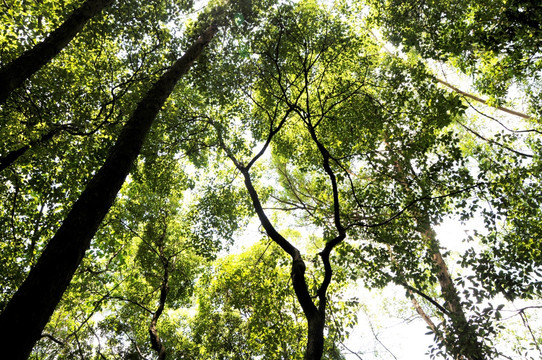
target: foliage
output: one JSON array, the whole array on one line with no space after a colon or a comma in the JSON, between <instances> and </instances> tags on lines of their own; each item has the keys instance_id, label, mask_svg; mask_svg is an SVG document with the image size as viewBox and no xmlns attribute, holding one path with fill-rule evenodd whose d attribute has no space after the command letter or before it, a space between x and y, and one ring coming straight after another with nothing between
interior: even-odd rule
<instances>
[{"instance_id":1,"label":"foliage","mask_svg":"<svg viewBox=\"0 0 542 360\"><path fill-rule=\"evenodd\" d=\"M451 60L453 64L474 77L476 86L479 91L492 97L494 103L502 102L513 85L521 86L530 99L530 110L535 116L540 117L540 88L538 84L542 64L540 60L539 51L542 39L541 19L542 9L540 4L522 0L504 1L499 0L483 2L457 0L414 1L390 0L383 2L375 2L375 18L383 26L391 41L398 45L415 48L422 56L440 60Z\"/></svg>"},{"instance_id":2,"label":"foliage","mask_svg":"<svg viewBox=\"0 0 542 360\"><path fill-rule=\"evenodd\" d=\"M158 338L171 359L302 359L310 320L293 286L294 265L270 236L237 254L228 252L235 241L251 244L256 238L238 238L252 214L265 212L273 223L285 222L281 236L302 251L305 287L315 308L325 303L324 359L342 359L349 332L357 325L358 300L349 295L354 284L381 289L390 284L400 285L435 337L432 357L477 359L511 355L512 351L498 343L499 338L517 330L503 321L503 314L520 301L530 304L514 312L529 336L514 336L518 353L540 352L539 329L531 329L524 309L537 309L542 290L541 215L541 130L535 118L501 130L502 118L474 117L458 94L441 88L425 64L429 59L444 61L472 76L477 90L490 96L490 104L503 103L512 88L529 98L532 116L540 116L540 5L521 0L484 2L445 0L407 2L395 0L329 5L310 0L296 2L252 1L212 1L194 17L189 1L156 1L148 4L133 0L116 3L90 22L69 46L9 97L0 110L0 169L0 311L16 291L92 175L102 163L136 103L163 71L210 22L221 26L217 39L169 98L115 204L101 226L76 275L32 354L32 359L111 358L151 358L158 355L155 344ZM0 67L40 40L82 1L46 1L5 1L0 8ZM483 221L466 243L464 254L441 245L434 228L448 218ZM406 54L392 55L382 50L371 34L375 25ZM263 207L254 206L254 192Z\"/></svg>"},{"instance_id":3,"label":"foliage","mask_svg":"<svg viewBox=\"0 0 542 360\"><path fill-rule=\"evenodd\" d=\"M242 359L262 357L272 359L303 359L304 343L303 335L306 322L289 283L289 271L288 260L277 245L271 242L265 243L261 241L239 255L231 255L216 262L200 280L198 286L199 291L197 312L193 319L193 339L199 348L199 359ZM328 343L324 359L335 359L334 343ZM338 324L342 324L346 315L343 308L343 312L337 311L334 319ZM334 340L336 331L343 331L331 324L327 339ZM341 301L335 305L340 309Z\"/></svg>"}]
</instances>

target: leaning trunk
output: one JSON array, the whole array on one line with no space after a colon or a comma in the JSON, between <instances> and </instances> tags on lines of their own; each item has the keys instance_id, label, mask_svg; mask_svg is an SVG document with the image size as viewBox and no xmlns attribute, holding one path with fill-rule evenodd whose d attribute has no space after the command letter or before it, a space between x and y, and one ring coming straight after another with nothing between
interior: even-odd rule
<instances>
[{"instance_id":1,"label":"leaning trunk","mask_svg":"<svg viewBox=\"0 0 542 360\"><path fill-rule=\"evenodd\" d=\"M86 23L96 15L100 13L105 7L110 5L114 0L87 0L66 19L66 21L55 30L44 40L33 48L27 51L0 69L0 105L4 102L14 89L18 87L26 80L57 55L83 28Z\"/></svg>"},{"instance_id":2,"label":"leaning trunk","mask_svg":"<svg viewBox=\"0 0 542 360\"><path fill-rule=\"evenodd\" d=\"M70 211L59 229L47 245L35 266L0 315L0 348L11 350L9 358L15 360L27 358L70 282L100 224L112 205L115 198L140 151L146 136L160 109L182 75L185 74L217 31L216 26L210 26L198 39L161 77L145 95L124 127L104 164L89 183Z\"/></svg>"},{"instance_id":3,"label":"leaning trunk","mask_svg":"<svg viewBox=\"0 0 542 360\"><path fill-rule=\"evenodd\" d=\"M441 290L441 294L446 303L447 310L449 311L449 316L452 326L457 338L457 343L450 350L455 353L454 355L461 356L469 360L480 360L485 359L484 353L475 330L466 317L457 289L449 272L447 265L443 259L435 233L428 223L428 218L421 225L420 231L430 246L432 254L432 258Z\"/></svg>"},{"instance_id":4,"label":"leaning trunk","mask_svg":"<svg viewBox=\"0 0 542 360\"><path fill-rule=\"evenodd\" d=\"M481 360L485 359L483 349L476 332L474 328L467 318L463 309L459 295L449 271L440 251L439 244L432 226L428 213L417 206L410 210L417 223L417 230L420 234L431 252L434 268L436 272L441 291L441 295L445 302L452 325L450 329L458 340L456 342L451 336L444 336L444 344L448 352L459 359L474 360ZM409 183L408 176L404 170L400 162L396 160L394 166L396 178L408 195L412 193ZM406 162L409 172L415 174L409 162ZM384 141L389 151L392 151L385 137ZM435 334L442 339L441 333Z\"/></svg>"}]
</instances>

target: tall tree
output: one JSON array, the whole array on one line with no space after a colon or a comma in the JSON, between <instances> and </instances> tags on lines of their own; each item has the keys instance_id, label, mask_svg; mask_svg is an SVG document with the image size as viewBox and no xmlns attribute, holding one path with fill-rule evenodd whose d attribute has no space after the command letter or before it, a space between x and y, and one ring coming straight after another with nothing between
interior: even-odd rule
<instances>
[{"instance_id":1,"label":"tall tree","mask_svg":"<svg viewBox=\"0 0 542 360\"><path fill-rule=\"evenodd\" d=\"M185 53L166 71L141 100L119 136L106 161L87 186L55 235L50 241L37 263L0 315L0 336L2 343L14 350L12 359L26 359L69 283L102 220L107 213L139 153L146 136L160 109L172 91L179 78L185 74L217 31L217 27L213 25L209 27Z\"/></svg>"},{"instance_id":2,"label":"tall tree","mask_svg":"<svg viewBox=\"0 0 542 360\"><path fill-rule=\"evenodd\" d=\"M322 15L324 26L320 25L324 41L318 42L319 29L310 29L311 38L305 36L306 27L296 22L304 14L297 14L290 24L288 15L282 16L265 59L269 61L272 75L263 80L265 90L252 98L257 109L251 120L269 117L267 125L269 137L260 139L267 144L271 143L276 154L281 154L283 162L293 162L302 169L299 176L312 184L299 188L299 183L286 175L283 182L289 189L289 198L284 200L284 205L306 210L308 219L325 228L329 241L320 253L326 270L323 285L332 273L328 258L331 249L345 240L347 228L357 236L356 229L384 227L400 217L408 219L392 226L398 228L412 226L419 234L412 236L408 229L398 230L408 237L392 244L390 239L382 239L377 247L385 244L393 246L401 253L401 259L395 267L411 267L415 274L427 265L441 282L443 296L450 306L445 312L452 320L450 339L457 337L449 349L450 353L474 359L484 358L483 350L461 307L459 298L430 227L428 208L433 201L472 189L470 177L460 178L456 187L438 179L459 154L456 147L450 160L440 154L435 162L428 152L433 147L455 138L445 136L438 138L439 129L448 125L464 107L455 95L447 96L435 86L422 64L404 64L385 56L379 63L376 51L349 34L350 50L366 55L363 63L350 64L346 58L327 59L328 53L341 53L341 29L331 14ZM240 161L237 151L225 150L241 172L263 226L271 237L297 262L300 257L292 243L280 236L267 219L248 171L260 154L250 160ZM310 317L325 319L325 307L316 317L310 310L310 303L305 302L309 329L306 357L317 356L312 347L321 336L311 326ZM397 164L402 152L409 154L406 163L415 163L421 174L415 174L407 181ZM409 251L416 248L431 255L425 265L418 264L419 260ZM394 150L386 149L386 131L393 131ZM433 208L430 215L436 219L444 215ZM294 11L319 12L304 2L308 9ZM384 194L386 187L387 182L393 192ZM298 291L299 302L303 304L303 293ZM371 252L371 248L361 246L362 251ZM281 110L274 101L284 102ZM436 195L436 187L442 189L442 194ZM378 262L373 266L377 269L383 265ZM423 279L417 278L418 285L423 284ZM416 191L409 190L409 186L416 186ZM328 176L331 186L325 186ZM398 276L396 281L405 283ZM321 295L321 287L316 294Z\"/></svg>"},{"instance_id":3,"label":"tall tree","mask_svg":"<svg viewBox=\"0 0 542 360\"><path fill-rule=\"evenodd\" d=\"M471 76L477 90L490 96L490 103L494 105L507 101L509 97L525 99L521 105L529 105L529 111L533 116L525 121L516 118L512 121L499 117L494 117L478 111L479 119L458 122L465 132L469 150L463 154L477 160L478 179L487 184L477 189L476 201L465 201L462 209L455 209L465 217L477 212L484 220L488 235L475 234L487 248L480 253L471 248L462 265L476 267L476 286L485 287L487 297L501 292L509 301L520 297L531 298L540 294L541 281L536 280L541 264L538 252L529 245L539 230L538 222L530 220L539 218L538 195L539 181L529 175L537 172L541 138L540 122L541 96L539 81L542 69L539 57L542 35L541 4L523 0L482 2L433 0L429 5L393 0L374 4L378 23L391 41L410 50L416 50L422 58L446 61L448 65ZM517 210L529 216L519 216ZM496 267L508 269L501 272ZM479 204L487 201L487 206Z\"/></svg>"},{"instance_id":4,"label":"tall tree","mask_svg":"<svg viewBox=\"0 0 542 360\"><path fill-rule=\"evenodd\" d=\"M49 62L53 58L80 32L88 21L100 13L103 9L112 4L115 0L86 0L82 5L71 13L61 26L56 29L46 38L31 49L26 51L18 57L0 68L0 105L4 102L14 89L18 87L27 79Z\"/></svg>"},{"instance_id":5,"label":"tall tree","mask_svg":"<svg viewBox=\"0 0 542 360\"><path fill-rule=\"evenodd\" d=\"M431 256L434 267L434 271L440 287L440 293L445 305L445 311L442 315L450 319L451 324L443 330L438 329L426 315L422 316L434 333L436 338L441 338L442 344L452 357L464 357L471 360L481 360L487 358L485 349L479 339L476 329L468 319L458 291L441 251L439 242L436 233L433 228L431 218L430 202L424 202L420 205L416 204L408 210L415 223L415 229ZM396 159L392 167L392 175L401 186L407 197L414 197L413 188L419 188L423 196L428 197L434 190L434 186L428 185L426 181L417 181L424 178L412 166L413 161L418 163L421 159L406 159L401 153L401 149L396 148L390 149L388 141L384 140L391 158L394 152ZM471 190L471 186L461 190ZM415 295L411 292L410 296L414 299ZM449 165L454 164L451 158ZM420 311L415 302L414 306ZM399 277L406 274L399 273Z\"/></svg>"}]
</instances>

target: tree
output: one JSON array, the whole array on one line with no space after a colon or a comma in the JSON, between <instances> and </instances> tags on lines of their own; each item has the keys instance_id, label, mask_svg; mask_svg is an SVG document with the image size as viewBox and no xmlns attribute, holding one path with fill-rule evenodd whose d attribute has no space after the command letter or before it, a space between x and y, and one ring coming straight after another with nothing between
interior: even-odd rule
<instances>
[{"instance_id":1,"label":"tree","mask_svg":"<svg viewBox=\"0 0 542 360\"><path fill-rule=\"evenodd\" d=\"M2 85L0 88L0 104L2 104L14 89L18 87L26 80L46 64L54 57L71 41L90 19L97 15L106 7L112 4L114 0L87 0L78 8L72 13L68 17L61 26L60 26L41 42L4 66L0 67L0 82Z\"/></svg>"},{"instance_id":2,"label":"tree","mask_svg":"<svg viewBox=\"0 0 542 360\"><path fill-rule=\"evenodd\" d=\"M18 349L13 358L26 358L34 345L70 281L98 227L112 204L134 161L138 155L144 140L158 112L179 79L199 56L201 52L217 31L216 26L210 26L199 38L162 76L146 94L123 129L107 160L85 189L55 235L49 242L37 263L0 315L0 325L2 341ZM34 301L42 297L38 305ZM28 336L18 336L23 333Z\"/></svg>"},{"instance_id":3,"label":"tree","mask_svg":"<svg viewBox=\"0 0 542 360\"><path fill-rule=\"evenodd\" d=\"M240 118L242 124L254 124L250 131L217 125L222 147L242 174L254 206L267 233L291 255L294 263L300 260L298 250L275 230L266 216L249 171L268 146L272 146L275 156L281 155L281 164L294 163L299 170L288 170L286 165L278 166L289 193L281 201L286 208L304 210L307 221L324 228L330 245L336 241L345 247L340 228L360 241L369 238L377 243L351 248L353 263L367 268L367 281L379 284L395 282L405 287L411 294L419 295L436 307L445 321L438 327L431 323L437 339L449 356L483 359L494 355L489 338L499 331L495 326L501 307L478 310L474 302L466 302L459 294L463 280L456 285L448 270L432 227L447 215L454 198L472 195L478 189L489 185L482 180L474 181L462 157L458 138L449 127L454 120L461 124L460 116L465 108L458 97L439 89L421 62L405 62L385 56L377 63L378 56L350 37L348 50L365 59L364 63L351 64L337 56L328 62L326 52L343 55L338 28L333 28L333 20L310 28L300 13L290 18L286 9L276 22L270 45L261 51L257 42L252 43L252 52L259 55L253 69L248 66L244 72L259 74L262 86L252 85L260 91L249 93L253 110L247 111L235 101L227 110L228 118ZM253 144L244 145L240 138L254 136L264 145L254 157L249 156ZM438 284L446 305L442 306L423 291ZM313 332L309 323L306 357L312 358L311 340L322 336ZM295 10L311 12L311 4L304 4ZM476 289L466 296L479 299L480 292ZM349 259L348 250L338 250L341 256ZM383 264L389 264L391 274L382 271ZM318 16L311 14L312 24L317 24ZM303 303L303 291L298 291L298 300ZM314 315L309 311L304 312L308 320ZM293 265L293 278L300 276ZM331 183L329 187L324 186L328 177ZM319 255L326 257L326 247ZM434 354L446 355L437 349Z\"/></svg>"},{"instance_id":4,"label":"tree","mask_svg":"<svg viewBox=\"0 0 542 360\"><path fill-rule=\"evenodd\" d=\"M480 253L471 248L462 264L475 267L474 286L484 288L488 298L500 293L508 300L537 297L539 293L540 282L536 279L541 265L536 252L528 245L535 237L539 227L529 220L538 218L537 196L531 192L540 185L537 179L530 176L537 172L540 137L540 130L538 125L540 94L539 88L536 84L540 74L540 62L537 55L540 44L540 5L521 1L484 3L436 1L429 6L418 6L398 1L375 6L383 29L393 42L418 51L421 57L445 61L473 77L476 89L490 96L490 103L497 104L504 102L510 93L518 92L529 101L529 109L533 117L524 121L513 120L507 127L508 120L481 113L477 122L461 120L460 125L468 134L471 147L476 142L473 137L482 142L465 154L477 160L477 178L487 184L477 189L477 201L463 201L462 217L469 217L478 210L490 234L474 234L488 248ZM530 216L518 216L516 211L521 208L522 213Z\"/></svg>"},{"instance_id":5,"label":"tree","mask_svg":"<svg viewBox=\"0 0 542 360\"><path fill-rule=\"evenodd\" d=\"M349 116L361 106L380 106L384 112L397 113L387 107L381 93L369 93L365 82L381 80L385 89L394 89L387 81L405 82L404 78L397 79L373 78L372 68L385 63L376 64L370 46L347 32L333 16L311 2L284 10L272 24L271 40L263 50L254 50L263 55L254 72L263 77L255 87L261 92L251 95L254 112L246 115L242 106L234 107L229 116L245 118L255 123L253 131L265 145L254 157L242 161L239 154L247 153L242 144L234 140L240 137L234 130L225 131L216 123L220 145L242 174L254 207L267 234L291 256L293 285L308 322L307 346L305 355L307 359L320 358L322 353L326 303L326 290L332 275L329 257L332 249L345 239L347 230L384 225L405 211L393 212L380 222L365 224L352 218L344 226L345 216L343 206L365 208L347 169L359 165L358 155L344 150L350 148L377 148L380 140L374 127L372 133L363 134L371 127L359 120L349 122L347 127L352 137L345 135L345 116ZM323 280L318 289L318 307L312 302L305 279L305 265L297 248L288 240L278 233L267 217L249 171L273 140L275 152L286 162L295 160L297 165L315 172L309 176L318 178L310 194L321 200L312 205L305 203L303 192L297 189L298 182L289 182L290 197L284 204L296 204L299 209L306 209L309 218L323 228L327 243L320 253L324 268ZM462 109L456 98L445 99L430 82L428 93L434 90L436 100L431 111L437 121L435 126L428 121L429 129L447 124L447 120L438 118L455 109ZM359 54L367 51L364 63L354 65L346 58L336 58L335 54L347 51ZM307 15L322 22L313 21L314 28L305 28L303 19ZM406 207L412 207L428 196L422 194L420 198L414 197ZM421 83L428 79L420 70L414 79ZM343 194L343 186L348 190L347 179L351 181L353 194ZM357 134L374 141L362 145ZM349 204L348 197L353 197L358 203ZM324 184L327 176L331 184L328 189ZM225 136L232 140L232 145L226 145ZM401 130L401 124L393 124L391 118L388 126L398 126ZM404 94L405 98L413 94L409 92ZM412 126L412 120L407 120L408 126ZM329 146L338 154L332 154ZM390 72L402 70L391 68ZM322 210L326 215L317 215Z\"/></svg>"},{"instance_id":6,"label":"tree","mask_svg":"<svg viewBox=\"0 0 542 360\"><path fill-rule=\"evenodd\" d=\"M301 63L297 62L290 68L282 69L279 64L284 63L283 54L295 54L297 50L295 44L299 44L302 33L289 33L305 19L314 17L326 23L326 15L313 3L307 3L302 6L285 7L282 13L273 19L276 23L271 22L271 39L279 39L275 42L265 43L262 71L264 73L276 67L279 72L278 76L279 82L274 84L273 74L260 80L263 104L255 100L255 132L262 137L264 144L261 150L254 156L242 161L238 150L234 151L230 145L226 143L224 130L219 123L213 121L218 133L218 141L221 148L233 162L243 177L245 185L257 215L268 236L291 257L291 269L292 285L307 321L307 342L304 359L321 359L324 347L324 329L328 299L327 291L331 281L332 271L329 260L330 253L346 236L345 230L341 224L339 203L336 178L329 167L329 154L323 145L318 141L315 131L315 124L308 117L304 117L303 108L298 106L311 84L307 81L317 81L309 74L319 55L326 55L330 43L337 45L336 39L326 42L326 37L334 32L330 29L325 28L316 42L322 47L318 56L311 52L314 48L318 49L318 45L305 48L302 53ZM263 154L275 136L294 113L300 116L305 123L324 160L324 165L333 189L333 203L336 234L326 238L326 245L320 254L324 268L323 278L316 292L317 303L313 301L308 287L305 273L306 265L302 258L300 250L276 230L264 211L260 197L253 183L250 173L251 168ZM328 19L327 24L336 31L338 37L342 35L340 25ZM300 78L300 87L296 88L297 83L288 83L290 78ZM238 141L234 146L241 150L241 155L247 152ZM293 94L285 93L284 88L295 89ZM273 104L273 95L282 101ZM284 91L278 95L273 94L273 90ZM340 102L343 97L348 98L352 94L342 94ZM304 100L309 101L308 94ZM287 40L283 42L283 34ZM229 130L228 138L232 135ZM241 112L240 116L247 116ZM285 85L281 79L286 80ZM260 119L265 121L258 123Z\"/></svg>"}]
</instances>

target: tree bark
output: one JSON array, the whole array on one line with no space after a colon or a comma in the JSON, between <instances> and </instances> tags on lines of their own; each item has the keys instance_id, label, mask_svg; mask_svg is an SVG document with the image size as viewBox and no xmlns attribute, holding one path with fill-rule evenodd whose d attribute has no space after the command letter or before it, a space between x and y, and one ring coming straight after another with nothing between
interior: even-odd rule
<instances>
[{"instance_id":1,"label":"tree bark","mask_svg":"<svg viewBox=\"0 0 542 360\"><path fill-rule=\"evenodd\" d=\"M446 344L450 346L450 351L456 353L453 355L462 356L469 360L481 360L486 359L477 335L474 329L466 317L457 289L449 272L448 267L444 260L440 251L439 245L434 231L430 226L426 218L421 224L421 233L428 243L431 250L433 263L437 272L437 276L441 290L441 296L445 301L446 307L449 311L449 317L458 340L458 344L451 344L447 339Z\"/></svg>"},{"instance_id":2,"label":"tree bark","mask_svg":"<svg viewBox=\"0 0 542 360\"><path fill-rule=\"evenodd\" d=\"M68 214L60 228L49 242L34 267L0 315L0 348L4 349L4 356L10 351L9 358L15 360L27 358L70 282L100 224L112 205L115 198L140 151L144 141L159 111L182 75L185 74L217 31L217 27L213 25L208 28L186 52L160 78L145 95L122 130L106 161L89 183Z\"/></svg>"},{"instance_id":3,"label":"tree bark","mask_svg":"<svg viewBox=\"0 0 542 360\"><path fill-rule=\"evenodd\" d=\"M444 337L444 345L449 353L460 358L464 358L468 360L481 360L485 359L484 353L475 330L469 322L462 307L460 297L440 251L440 246L435 233L431 226L431 222L427 213L416 206L411 212L417 224L417 230L420 234L431 252L434 267L439 283L441 291L441 297L445 300L448 313L443 315L448 316L451 321L452 325L450 329L457 337L457 342L455 342L447 336ZM411 193L407 174L397 160L394 165L396 177L406 193ZM409 171L414 173L414 170L407 165ZM384 144L389 148L386 138ZM437 333L435 334L442 339L441 334Z\"/></svg>"},{"instance_id":4,"label":"tree bark","mask_svg":"<svg viewBox=\"0 0 542 360\"><path fill-rule=\"evenodd\" d=\"M4 103L13 90L17 88L25 81L57 55L83 28L86 23L105 8L114 2L114 0L87 0L78 8L56 29L44 40L15 59L0 69L0 104Z\"/></svg>"},{"instance_id":5,"label":"tree bark","mask_svg":"<svg viewBox=\"0 0 542 360\"><path fill-rule=\"evenodd\" d=\"M318 312L307 318L308 326L308 331L306 351L305 350L304 360L319 360L323 357L324 341L324 335L325 317L323 313Z\"/></svg>"}]
</instances>

